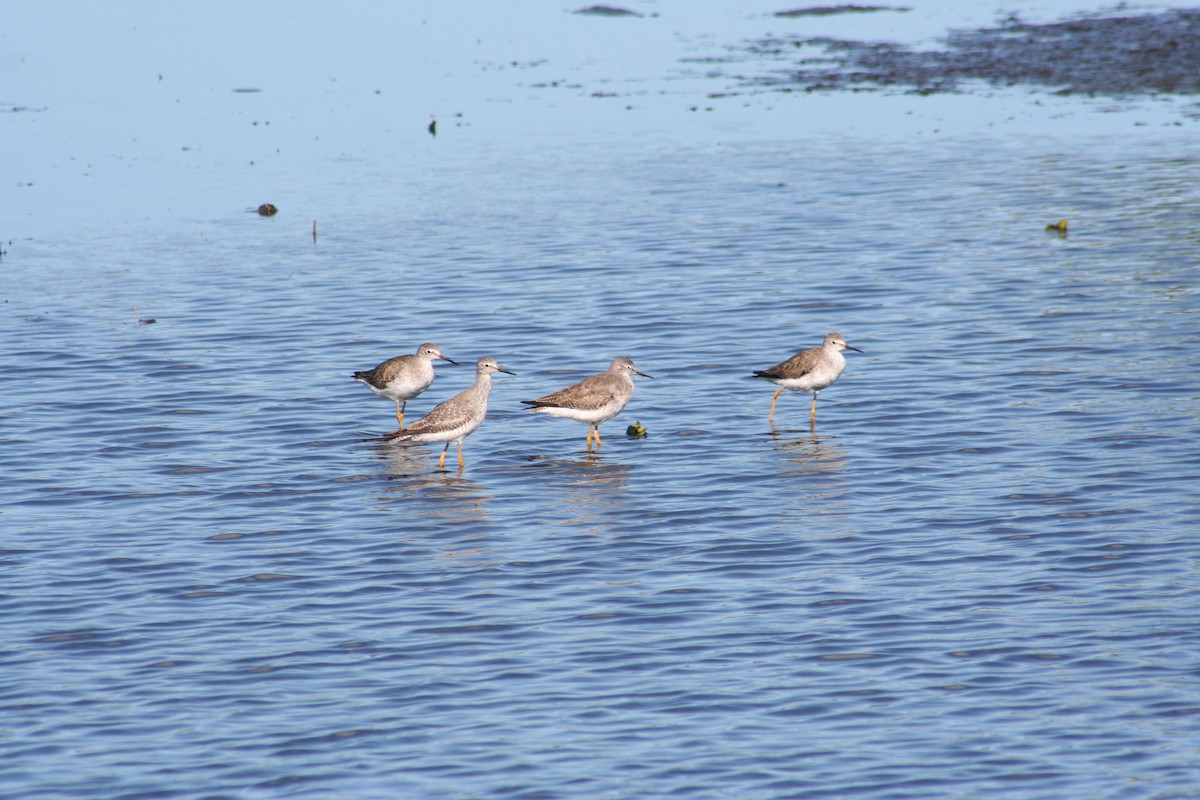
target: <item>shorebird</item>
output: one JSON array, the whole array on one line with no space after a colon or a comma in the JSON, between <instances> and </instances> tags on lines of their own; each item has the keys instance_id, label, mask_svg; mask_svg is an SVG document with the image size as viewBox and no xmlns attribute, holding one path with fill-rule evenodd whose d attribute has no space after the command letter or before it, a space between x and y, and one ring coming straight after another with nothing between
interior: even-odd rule
<instances>
[{"instance_id":1,"label":"shorebird","mask_svg":"<svg viewBox=\"0 0 1200 800\"><path fill-rule=\"evenodd\" d=\"M384 436L384 440L398 440L418 443L445 442L445 446L438 463L438 468L443 470L446 454L451 443L458 443L458 468L463 469L462 440L481 425L486 415L492 375L497 372L515 374L500 366L494 358L485 357L478 360L476 367L476 381L471 387L434 407L430 412L410 426Z\"/></svg>"},{"instance_id":2,"label":"shorebird","mask_svg":"<svg viewBox=\"0 0 1200 800\"><path fill-rule=\"evenodd\" d=\"M531 412L572 419L589 425L586 448L591 449L593 437L597 446L603 446L598 429L600 424L618 414L630 400L634 391L633 375L652 378L636 369L632 360L626 357L615 358L606 372L591 376L566 388L537 399L522 402L531 406Z\"/></svg>"},{"instance_id":3,"label":"shorebird","mask_svg":"<svg viewBox=\"0 0 1200 800\"><path fill-rule=\"evenodd\" d=\"M815 427L815 413L818 393L834 383L844 371L846 363L841 351L847 349L862 352L859 348L848 345L840 333L832 332L825 336L821 347L802 351L776 366L754 372L754 377L769 381L779 386L773 395L769 420L773 427L773 416L778 396L785 390L812 392L813 398L810 413L810 427Z\"/></svg>"},{"instance_id":4,"label":"shorebird","mask_svg":"<svg viewBox=\"0 0 1200 800\"><path fill-rule=\"evenodd\" d=\"M352 377L366 386L377 395L395 401L398 426L403 429L404 414L407 400L417 397L431 385L435 376L432 364L433 360L440 359L456 365L455 361L443 355L434 343L425 343L419 346L415 354L398 356L387 360L370 370L355 372Z\"/></svg>"}]
</instances>

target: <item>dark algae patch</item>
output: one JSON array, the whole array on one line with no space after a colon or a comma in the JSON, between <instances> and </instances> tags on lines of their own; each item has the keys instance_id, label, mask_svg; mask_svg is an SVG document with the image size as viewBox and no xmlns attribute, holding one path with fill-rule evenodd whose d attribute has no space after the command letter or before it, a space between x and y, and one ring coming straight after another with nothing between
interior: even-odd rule
<instances>
[{"instance_id":1,"label":"dark algae patch","mask_svg":"<svg viewBox=\"0 0 1200 800\"><path fill-rule=\"evenodd\" d=\"M835 6L817 6L801 8L785 11L776 12L775 16L783 18L794 18L810 16L826 16L849 13L867 13L881 11L909 11L910 9L906 7L872 6L864 5L839 5Z\"/></svg>"},{"instance_id":2,"label":"dark algae patch","mask_svg":"<svg viewBox=\"0 0 1200 800\"><path fill-rule=\"evenodd\" d=\"M893 43L845 40L822 37L794 37L765 39L752 45L754 52L786 56L792 50L820 48L822 56L804 55L786 75L757 80L757 84L785 90L857 90L896 87L923 94L960 91L962 81L983 80L999 86L1030 85L1050 88L1058 93L1117 95L1159 93L1200 94L1200 8L1153 13L1090 15L1053 23L1029 24L1012 17L996 28L951 32L944 40L945 50L919 51Z\"/></svg>"},{"instance_id":3,"label":"dark algae patch","mask_svg":"<svg viewBox=\"0 0 1200 800\"><path fill-rule=\"evenodd\" d=\"M639 13L625 8L603 5L595 5L578 9L574 13L586 15L598 16L617 17L626 16L639 17L644 16Z\"/></svg>"}]
</instances>

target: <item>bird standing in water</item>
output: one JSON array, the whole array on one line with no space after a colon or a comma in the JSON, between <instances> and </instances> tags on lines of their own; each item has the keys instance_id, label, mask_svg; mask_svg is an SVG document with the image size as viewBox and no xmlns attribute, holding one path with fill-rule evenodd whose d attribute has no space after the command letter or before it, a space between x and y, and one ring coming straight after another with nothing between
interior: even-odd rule
<instances>
[{"instance_id":1,"label":"bird standing in water","mask_svg":"<svg viewBox=\"0 0 1200 800\"><path fill-rule=\"evenodd\" d=\"M589 425L587 447L590 451L594 437L597 447L602 446L598 429L599 425L619 413L632 397L634 390L632 375L652 378L637 370L632 360L626 357L618 357L612 361L608 371L588 377L566 388L537 399L522 402L531 406L531 411L557 417L569 418Z\"/></svg>"},{"instance_id":2,"label":"bird standing in water","mask_svg":"<svg viewBox=\"0 0 1200 800\"><path fill-rule=\"evenodd\" d=\"M476 367L477 374L475 383L468 389L434 407L429 413L410 426L383 436L385 440L411 441L416 443L445 442L445 446L438 463L438 468L443 470L446 454L451 443L458 443L458 462L460 470L465 466L462 453L462 440L479 427L485 419L491 386L491 376L497 372L515 374L500 366L494 358L485 357L478 360Z\"/></svg>"},{"instance_id":3,"label":"bird standing in water","mask_svg":"<svg viewBox=\"0 0 1200 800\"><path fill-rule=\"evenodd\" d=\"M785 390L812 392L813 396L810 414L810 428L815 428L815 413L818 393L834 383L844 371L846 364L842 351L847 349L862 353L859 348L848 345L840 333L832 332L826 335L820 347L802 351L776 366L754 372L754 377L769 381L779 386L773 395L768 424L773 425L773 416L778 396Z\"/></svg>"},{"instance_id":4,"label":"bird standing in water","mask_svg":"<svg viewBox=\"0 0 1200 800\"><path fill-rule=\"evenodd\" d=\"M370 370L355 372L352 377L378 395L395 402L398 425L403 428L404 413L407 400L412 399L424 392L432 383L435 376L431 361L438 359L457 365L455 361L443 355L434 343L423 343L414 354L398 356L387 360Z\"/></svg>"}]
</instances>

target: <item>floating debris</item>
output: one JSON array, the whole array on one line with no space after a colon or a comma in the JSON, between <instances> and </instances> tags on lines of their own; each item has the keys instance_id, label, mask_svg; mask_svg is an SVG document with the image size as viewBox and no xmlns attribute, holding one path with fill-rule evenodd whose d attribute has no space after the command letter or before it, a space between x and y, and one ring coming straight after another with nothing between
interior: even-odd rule
<instances>
[{"instance_id":1,"label":"floating debris","mask_svg":"<svg viewBox=\"0 0 1200 800\"><path fill-rule=\"evenodd\" d=\"M436 120L431 120L427 127L427 130L430 135L436 137L437 133L437 125Z\"/></svg>"},{"instance_id":2,"label":"floating debris","mask_svg":"<svg viewBox=\"0 0 1200 800\"><path fill-rule=\"evenodd\" d=\"M144 318L141 316L137 306L133 306L134 313L138 315L137 324L156 324L156 319L152 318Z\"/></svg>"},{"instance_id":3,"label":"floating debris","mask_svg":"<svg viewBox=\"0 0 1200 800\"><path fill-rule=\"evenodd\" d=\"M261 216L267 217L276 215L275 214L279 211L275 205L268 203L264 203L257 208L257 213Z\"/></svg>"},{"instance_id":4,"label":"floating debris","mask_svg":"<svg viewBox=\"0 0 1200 800\"><path fill-rule=\"evenodd\" d=\"M646 428L638 421L636 421L627 427L625 435L636 438L644 438L648 435Z\"/></svg>"},{"instance_id":5,"label":"floating debris","mask_svg":"<svg viewBox=\"0 0 1200 800\"><path fill-rule=\"evenodd\" d=\"M1054 223L1049 224L1045 227L1045 231L1051 233L1056 233L1061 236L1066 236L1068 229L1068 220L1062 219Z\"/></svg>"}]
</instances>

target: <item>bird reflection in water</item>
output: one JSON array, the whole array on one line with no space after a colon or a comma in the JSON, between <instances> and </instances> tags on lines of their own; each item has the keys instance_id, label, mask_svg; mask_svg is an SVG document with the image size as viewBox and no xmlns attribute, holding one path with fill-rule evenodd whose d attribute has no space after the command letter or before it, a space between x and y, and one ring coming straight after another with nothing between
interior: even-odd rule
<instances>
[{"instance_id":1,"label":"bird reflection in water","mask_svg":"<svg viewBox=\"0 0 1200 800\"><path fill-rule=\"evenodd\" d=\"M597 453L589 453L581 457L545 460L540 467L546 477L562 487L565 493L547 493L546 498L554 505L550 512L558 525L579 529L585 533L602 534L621 527L623 520L628 523L628 480L632 468L627 464L609 461Z\"/></svg>"},{"instance_id":2,"label":"bird reflection in water","mask_svg":"<svg viewBox=\"0 0 1200 800\"><path fill-rule=\"evenodd\" d=\"M383 466L388 482L379 498L380 506L394 506L401 502L405 503L405 508L413 512L413 519L442 523L469 524L475 535L482 536L481 528L488 526L487 506L492 497L471 480L463 477L461 468L457 473L428 470L427 455L413 448L388 443L377 445L376 456Z\"/></svg>"},{"instance_id":3,"label":"bird reflection in water","mask_svg":"<svg viewBox=\"0 0 1200 800\"><path fill-rule=\"evenodd\" d=\"M844 497L850 486L847 470L848 458L844 450L831 436L799 431L778 430L773 427L769 435L776 450L782 454L790 466L782 468L779 473L780 477L797 477L808 478L806 497L811 500L819 500L827 504L833 501L822 513L838 514L846 511ZM809 506L804 509L805 514L817 513Z\"/></svg>"}]
</instances>

